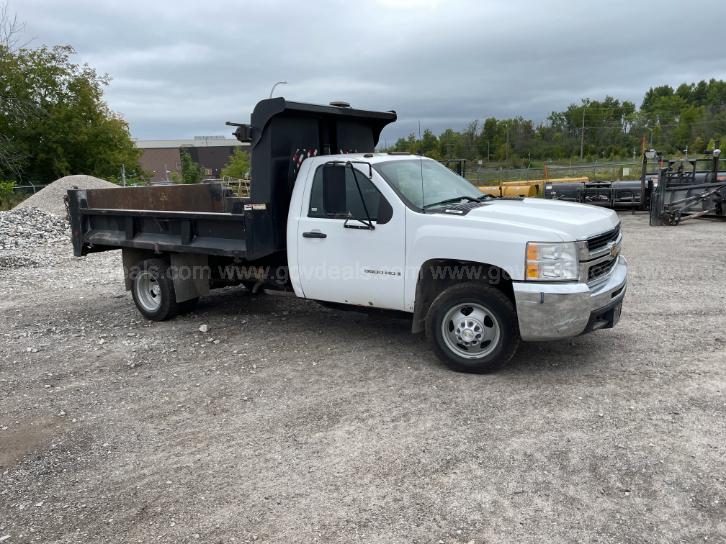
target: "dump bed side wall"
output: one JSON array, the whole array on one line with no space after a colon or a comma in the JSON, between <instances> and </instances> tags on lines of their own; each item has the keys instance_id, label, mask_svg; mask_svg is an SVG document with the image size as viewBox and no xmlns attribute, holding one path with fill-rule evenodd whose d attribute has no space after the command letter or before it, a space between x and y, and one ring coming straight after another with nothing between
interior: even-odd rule
<instances>
[{"instance_id":1,"label":"dump bed side wall","mask_svg":"<svg viewBox=\"0 0 726 544\"><path fill-rule=\"evenodd\" d=\"M225 209L225 190L220 184L192 184L188 185L153 186L143 187L122 187L111 189L97 189L87 190L87 203L90 208L171 211L208 212L223 213L231 210Z\"/></svg>"},{"instance_id":2,"label":"dump bed side wall","mask_svg":"<svg viewBox=\"0 0 726 544\"><path fill-rule=\"evenodd\" d=\"M142 191L129 188L68 191L68 207L75 256L81 256L92 252L123 248L131 248L159 253L179 253L227 256L247 261L258 259L274 253L272 242L272 219L266 206L253 206L243 203L237 198L225 196L224 188L218 185L198 185L194 186L149 187ZM225 208L232 208L240 213L228 213ZM124 206L139 206L135 210Z\"/></svg>"}]
</instances>

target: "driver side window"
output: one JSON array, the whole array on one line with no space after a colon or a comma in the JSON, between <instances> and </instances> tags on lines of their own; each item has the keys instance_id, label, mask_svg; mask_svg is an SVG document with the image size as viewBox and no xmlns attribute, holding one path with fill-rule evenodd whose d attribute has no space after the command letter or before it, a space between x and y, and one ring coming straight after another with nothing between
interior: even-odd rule
<instances>
[{"instance_id":1,"label":"driver side window","mask_svg":"<svg viewBox=\"0 0 726 544\"><path fill-rule=\"evenodd\" d=\"M320 165L315 173L311 189L308 217L335 219L359 219L366 220L368 214L371 220L375 221L379 220L379 211L383 202L387 203L384 198L372 182L361 172L357 177L358 186L351 168L340 165L336 165L331 168L339 169L336 176L332 176L346 186L341 189L339 197L344 200L343 204L335 209L326 209L326 201L324 189L324 170L327 165Z\"/></svg>"}]
</instances>

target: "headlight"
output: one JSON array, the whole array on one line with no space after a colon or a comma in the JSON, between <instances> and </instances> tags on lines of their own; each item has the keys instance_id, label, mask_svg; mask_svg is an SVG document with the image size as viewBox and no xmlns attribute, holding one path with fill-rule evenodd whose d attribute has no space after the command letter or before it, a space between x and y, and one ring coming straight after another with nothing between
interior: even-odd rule
<instances>
[{"instance_id":1,"label":"headlight","mask_svg":"<svg viewBox=\"0 0 726 544\"><path fill-rule=\"evenodd\" d=\"M576 244L572 242L544 243L535 242L528 242L526 252L526 259L525 276L527 280L540 281L561 281L578 279L578 256Z\"/></svg>"}]
</instances>

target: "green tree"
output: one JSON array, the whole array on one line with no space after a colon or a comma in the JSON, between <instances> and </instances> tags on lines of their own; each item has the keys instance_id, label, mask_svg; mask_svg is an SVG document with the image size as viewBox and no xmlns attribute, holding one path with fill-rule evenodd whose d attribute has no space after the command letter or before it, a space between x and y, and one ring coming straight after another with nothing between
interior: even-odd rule
<instances>
[{"instance_id":1,"label":"green tree","mask_svg":"<svg viewBox=\"0 0 726 544\"><path fill-rule=\"evenodd\" d=\"M461 137L459 133L450 128L444 131L439 137L439 147L441 156L445 158L458 158L457 154L460 143Z\"/></svg>"},{"instance_id":2,"label":"green tree","mask_svg":"<svg viewBox=\"0 0 726 544\"><path fill-rule=\"evenodd\" d=\"M15 183L12 181L4 181L0 180L0 200L6 199L13 194L13 190Z\"/></svg>"},{"instance_id":3,"label":"green tree","mask_svg":"<svg viewBox=\"0 0 726 544\"><path fill-rule=\"evenodd\" d=\"M19 202L23 198L13 192L15 184L13 181L4 181L0 180L0 210L5 210L10 209Z\"/></svg>"},{"instance_id":4,"label":"green tree","mask_svg":"<svg viewBox=\"0 0 726 544\"><path fill-rule=\"evenodd\" d=\"M102 90L110 81L109 76L99 75L92 67L71 63L70 58L75 52L71 46L62 46L14 49L15 40L0 41L0 176L17 180L50 181L63 175L83 173L111 179L117 178L122 164L129 170L139 170L139 152L130 137L127 123L117 114L111 111L103 100ZM0 28L0 35L7 31L7 21L4 28Z\"/></svg>"},{"instance_id":5,"label":"green tree","mask_svg":"<svg viewBox=\"0 0 726 544\"><path fill-rule=\"evenodd\" d=\"M248 151L245 151L239 148L236 148L230 158L228 162L221 172L221 176L237 179L243 179L248 176L250 169L250 156Z\"/></svg>"},{"instance_id":6,"label":"green tree","mask_svg":"<svg viewBox=\"0 0 726 544\"><path fill-rule=\"evenodd\" d=\"M203 171L200 165L195 162L187 151L182 150L180 154L181 166L181 170L180 183L189 184L199 183L202 179L203 175Z\"/></svg>"}]
</instances>

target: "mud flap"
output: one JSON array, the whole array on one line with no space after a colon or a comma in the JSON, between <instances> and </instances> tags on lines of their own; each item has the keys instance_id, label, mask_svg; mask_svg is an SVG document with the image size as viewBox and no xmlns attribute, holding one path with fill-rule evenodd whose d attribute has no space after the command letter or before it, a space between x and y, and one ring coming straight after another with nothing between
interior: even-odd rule
<instances>
[{"instance_id":1,"label":"mud flap","mask_svg":"<svg viewBox=\"0 0 726 544\"><path fill-rule=\"evenodd\" d=\"M172 275L177 302L182 302L202 296L208 295L210 290L211 271L208 264L208 258L206 255L186 254L180 254L172 253L170 256L170 271Z\"/></svg>"}]
</instances>

